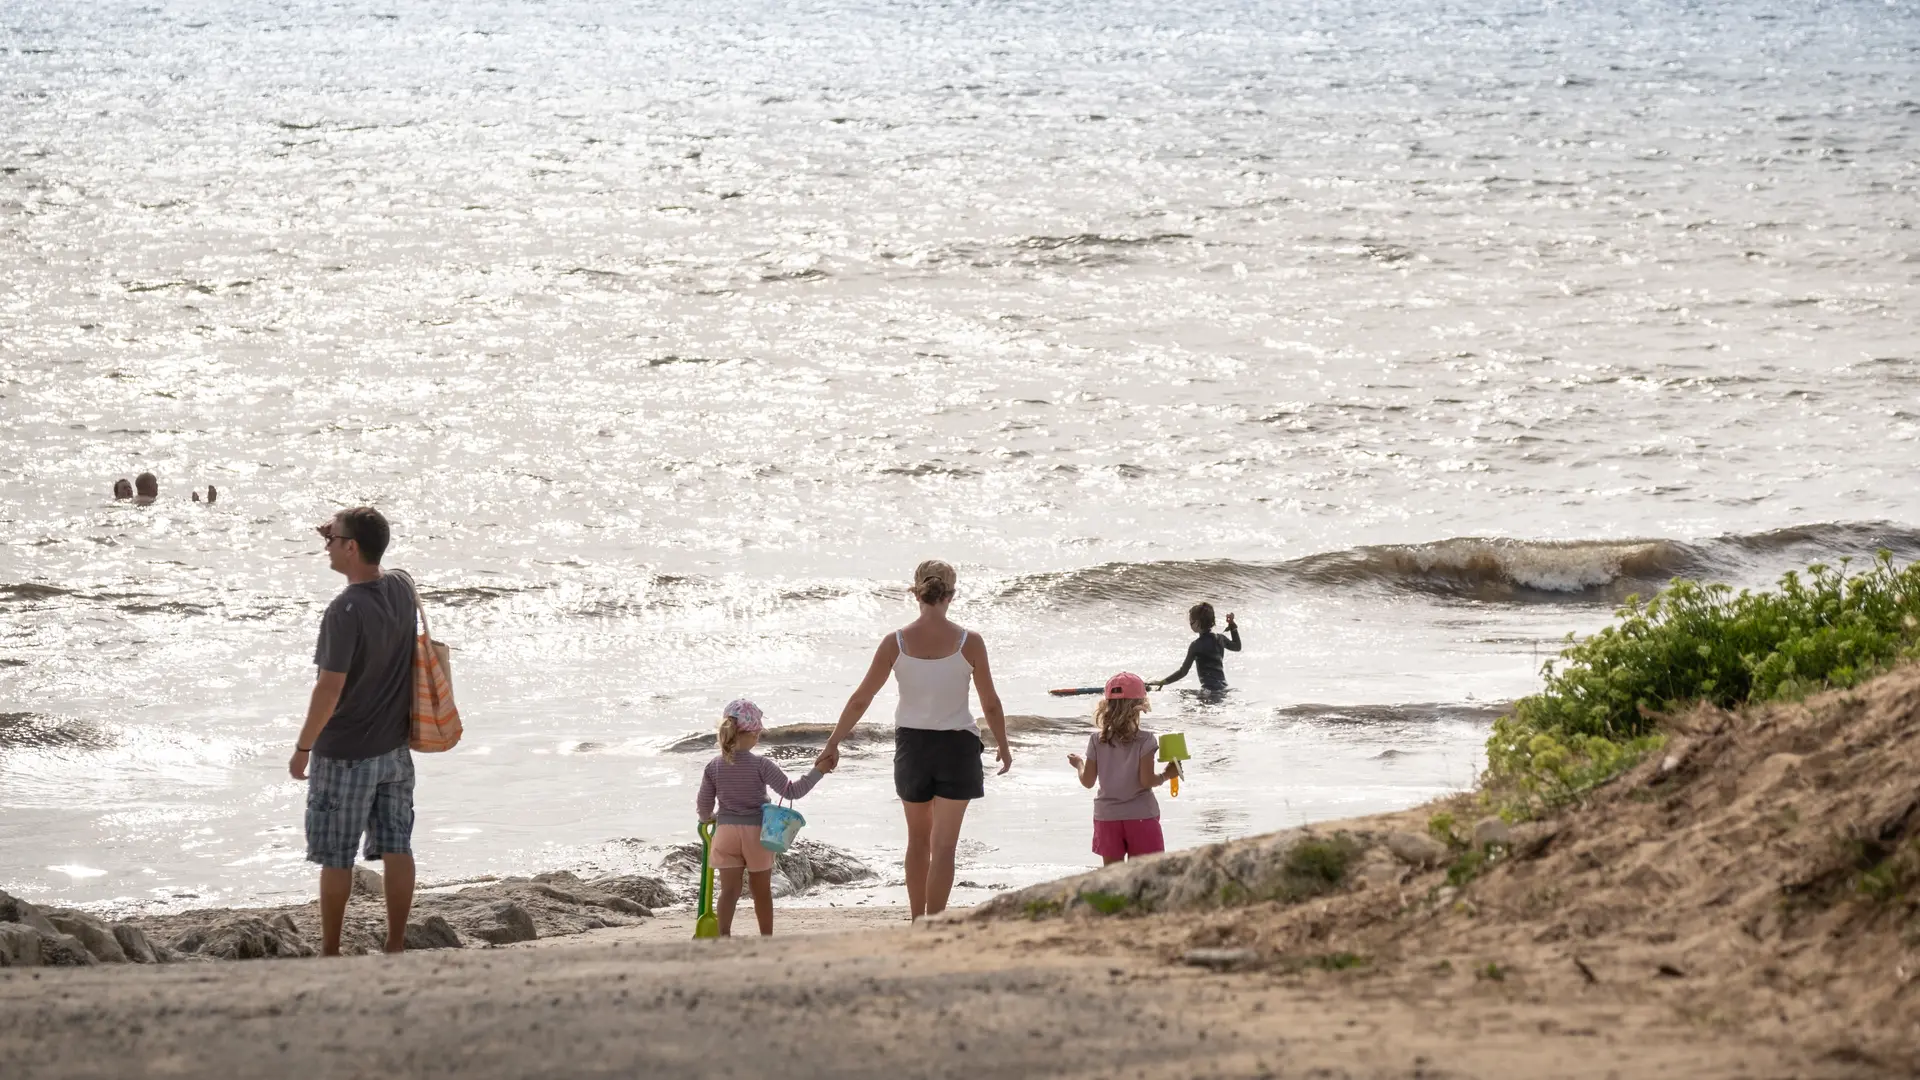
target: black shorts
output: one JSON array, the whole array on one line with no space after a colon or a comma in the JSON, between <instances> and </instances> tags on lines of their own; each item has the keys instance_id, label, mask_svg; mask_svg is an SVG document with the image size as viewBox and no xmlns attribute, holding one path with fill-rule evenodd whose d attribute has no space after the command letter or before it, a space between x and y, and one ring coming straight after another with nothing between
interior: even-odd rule
<instances>
[{"instance_id":1,"label":"black shorts","mask_svg":"<svg viewBox=\"0 0 1920 1080\"><path fill-rule=\"evenodd\" d=\"M894 774L897 795L906 803L925 803L936 797L956 800L980 799L984 796L983 743L979 736L968 730L933 730L896 727Z\"/></svg>"}]
</instances>

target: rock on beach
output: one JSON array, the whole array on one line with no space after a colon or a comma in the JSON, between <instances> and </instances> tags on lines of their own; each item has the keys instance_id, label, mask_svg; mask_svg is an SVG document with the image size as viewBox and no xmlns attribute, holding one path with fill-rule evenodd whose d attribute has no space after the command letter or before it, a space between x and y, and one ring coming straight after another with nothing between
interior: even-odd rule
<instances>
[{"instance_id":1,"label":"rock on beach","mask_svg":"<svg viewBox=\"0 0 1920 1080\"><path fill-rule=\"evenodd\" d=\"M700 858L698 844L670 848L662 866L668 877L640 874L614 875L585 879L570 871L479 881L455 887L427 888L417 893L405 937L408 949L441 949L506 945L633 923L652 917L654 909L691 901ZM299 958L318 954L322 931L317 903L273 909L215 909L140 917L116 924L73 908L43 911L0 891L0 965L122 963ZM829 845L803 840L776 857L775 893L782 896L871 878L874 873L857 857ZM357 866L342 936L342 951L349 954L378 953L386 942L383 878L376 870Z\"/></svg>"},{"instance_id":2,"label":"rock on beach","mask_svg":"<svg viewBox=\"0 0 1920 1080\"><path fill-rule=\"evenodd\" d=\"M1394 856L1416 868L1425 868L1437 865L1444 860L1448 852L1446 846L1433 838L1410 832L1398 831L1386 834L1385 841L1387 848Z\"/></svg>"},{"instance_id":3,"label":"rock on beach","mask_svg":"<svg viewBox=\"0 0 1920 1080\"><path fill-rule=\"evenodd\" d=\"M44 912L29 903L0 891L0 966L83 966L97 963L156 962L166 959L137 928L125 925L111 925L95 916L73 909L54 909Z\"/></svg>"},{"instance_id":4,"label":"rock on beach","mask_svg":"<svg viewBox=\"0 0 1920 1080\"><path fill-rule=\"evenodd\" d=\"M112 929L95 917L74 909L53 909L44 914L58 931L75 939L98 961L110 963L126 963L127 957Z\"/></svg>"},{"instance_id":5,"label":"rock on beach","mask_svg":"<svg viewBox=\"0 0 1920 1080\"><path fill-rule=\"evenodd\" d=\"M776 898L799 894L821 885L845 885L875 877L871 868L850 853L827 844L802 839L791 845L786 852L776 853L771 892ZM670 848L660 863L663 872L690 880L692 886L685 891L689 901L697 890L702 853L700 843L686 843Z\"/></svg>"},{"instance_id":6,"label":"rock on beach","mask_svg":"<svg viewBox=\"0 0 1920 1080\"><path fill-rule=\"evenodd\" d=\"M291 920L271 921L255 916L242 916L223 920L205 928L188 932L173 942L171 948L175 951L208 959L234 960L312 956L316 951L292 927Z\"/></svg>"}]
</instances>

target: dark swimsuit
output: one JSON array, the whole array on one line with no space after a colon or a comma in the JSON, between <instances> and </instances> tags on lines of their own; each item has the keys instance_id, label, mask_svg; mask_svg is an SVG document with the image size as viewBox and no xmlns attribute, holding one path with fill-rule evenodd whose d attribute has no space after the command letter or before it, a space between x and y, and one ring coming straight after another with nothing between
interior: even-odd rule
<instances>
[{"instance_id":1,"label":"dark swimsuit","mask_svg":"<svg viewBox=\"0 0 1920 1080\"><path fill-rule=\"evenodd\" d=\"M1181 681L1197 664L1199 681L1203 691L1214 693L1225 691L1227 687L1223 664L1224 651L1241 651L1241 642L1237 625L1229 623L1225 635L1209 631L1199 634L1190 645L1183 663L1178 671L1162 680L1162 685Z\"/></svg>"}]
</instances>

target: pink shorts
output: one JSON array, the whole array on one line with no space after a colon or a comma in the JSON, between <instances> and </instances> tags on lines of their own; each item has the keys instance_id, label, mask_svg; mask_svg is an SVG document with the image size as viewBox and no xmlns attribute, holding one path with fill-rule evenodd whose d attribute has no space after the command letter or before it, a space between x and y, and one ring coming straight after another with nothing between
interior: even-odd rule
<instances>
[{"instance_id":1,"label":"pink shorts","mask_svg":"<svg viewBox=\"0 0 1920 1080\"><path fill-rule=\"evenodd\" d=\"M772 870L775 861L773 853L760 843L761 828L757 826L730 824L717 824L711 844L711 865L717 869L743 868L753 872Z\"/></svg>"},{"instance_id":2,"label":"pink shorts","mask_svg":"<svg viewBox=\"0 0 1920 1080\"><path fill-rule=\"evenodd\" d=\"M1095 820L1094 825L1092 851L1104 858L1113 859L1164 852L1165 844L1159 818L1126 820Z\"/></svg>"}]
</instances>

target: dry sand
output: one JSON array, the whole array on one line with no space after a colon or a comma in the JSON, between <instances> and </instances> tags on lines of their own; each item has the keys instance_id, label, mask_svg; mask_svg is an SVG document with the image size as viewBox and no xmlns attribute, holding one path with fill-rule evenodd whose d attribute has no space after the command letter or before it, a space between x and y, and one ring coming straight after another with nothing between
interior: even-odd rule
<instances>
[{"instance_id":1,"label":"dry sand","mask_svg":"<svg viewBox=\"0 0 1920 1080\"><path fill-rule=\"evenodd\" d=\"M5 1077L596 1077L600 1076L999 1077L1920 1077L1920 667L1908 667L1858 690L1734 716L1703 709L1674 721L1670 750L1551 820L1517 829L1505 854L1456 893L1441 866L1389 855L1394 834L1424 833L1429 808L1183 852L1001 897L973 912L910 927L897 909L779 907L776 938L694 942L685 913L524 945L337 959L0 970L0 1057ZM1300 902L1153 910L1157 899L1102 917L1088 895L1154 897L1276 864L1294 844L1340 836L1361 845L1359 865L1330 893ZM1234 949L1242 966L1220 972L1184 962L1200 948Z\"/></svg>"},{"instance_id":2,"label":"dry sand","mask_svg":"<svg viewBox=\"0 0 1920 1080\"><path fill-rule=\"evenodd\" d=\"M0 1058L9 1077L599 1077L603 1076L1048 1077L1844 1077L1892 1075L1858 1063L1813 1060L1791 1046L1702 1029L1631 993L1604 989L1569 995L1455 979L1410 980L1343 973L1214 973L1168 962L1130 942L1148 920L903 926L897 912L803 909L782 913L789 936L694 943L684 916L529 945L384 957L0 972Z\"/></svg>"}]
</instances>

